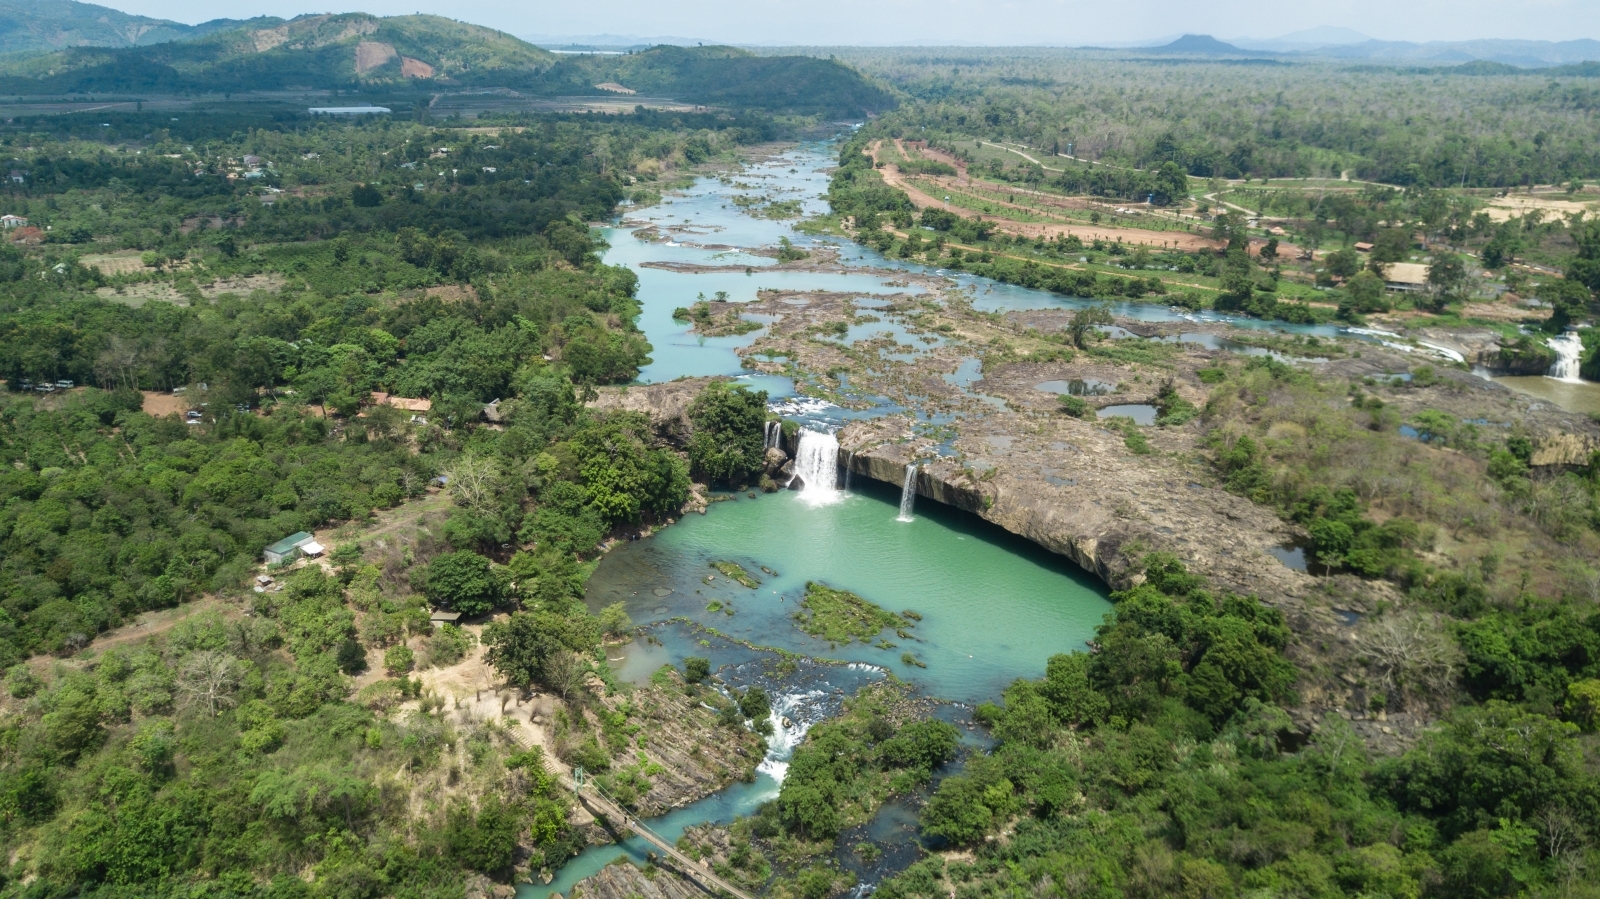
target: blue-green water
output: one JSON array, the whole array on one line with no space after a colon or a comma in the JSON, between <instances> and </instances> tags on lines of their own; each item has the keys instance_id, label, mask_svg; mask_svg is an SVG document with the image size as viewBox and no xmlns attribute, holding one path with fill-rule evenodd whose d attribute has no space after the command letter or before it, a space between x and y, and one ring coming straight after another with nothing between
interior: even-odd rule
<instances>
[{"instance_id":1,"label":"blue-green water","mask_svg":"<svg viewBox=\"0 0 1600 899\"><path fill-rule=\"evenodd\" d=\"M782 236L808 242L792 232L792 221L769 220L746 215L729 198L744 192L718 179L706 178L682 193L668 196L661 204L630 213L627 226L604 229L603 236L610 246L604 257L607 264L626 265L638 275L643 312L638 323L654 347L651 363L642 369L638 380L650 384L680 377L737 374L742 370L734 350L758 338L761 331L739 336L704 338L690 332L688 323L673 321L671 311L722 291L734 302L755 301L758 290L821 290L875 295L914 292L914 288L886 286L882 276L857 273L820 273L773 269L773 259L710 246L753 248L776 246ZM756 193L801 200L803 213L811 216L827 210L820 197L827 187L829 159L819 146L810 146L749 167L735 181L754 185ZM743 267L745 271L686 273L643 266L648 261ZM640 222L661 228L666 240L645 241L630 233Z\"/></svg>"},{"instance_id":2,"label":"blue-green water","mask_svg":"<svg viewBox=\"0 0 1600 899\"><path fill-rule=\"evenodd\" d=\"M714 503L705 515L691 515L650 538L625 544L609 553L589 582L587 600L592 610L621 600L636 623L648 624L656 643L642 640L609 654L620 678L640 682L663 663L681 664L685 655L705 655L726 678L737 682L760 654L728 642L668 621L682 616L737 640L858 663L849 667L805 666L799 682L778 695L779 711L809 725L821 716L815 695L823 689L846 695L885 669L937 697L972 703L993 697L1014 678L1039 676L1049 655L1081 649L1109 608L1102 585L1063 559L965 513L923 500L911 522L897 522L898 492L864 479L834 502L818 505L791 491ZM894 612L910 608L922 616L908 641L885 630L883 637L900 645L888 650L858 643L834 647L797 629L792 617L810 579L852 591ZM802 731L780 732L758 778L648 822L658 834L674 841L689 826L747 815L778 794L784 763ZM551 884L520 887L523 899L563 892L621 855L643 865L650 847L637 837L621 845L591 848L565 865ZM733 583L708 565L713 560L735 560L762 582L755 590ZM927 668L905 665L899 656L912 651ZM734 613L706 610L713 600Z\"/></svg>"},{"instance_id":3,"label":"blue-green water","mask_svg":"<svg viewBox=\"0 0 1600 899\"><path fill-rule=\"evenodd\" d=\"M639 641L613 656L620 677L640 681L663 663L680 664L685 655L706 655L729 677L759 655L738 646L662 621L680 616L751 643L856 663L852 669L816 667L805 673L812 679L780 698L798 722L811 723L825 711L827 696L852 691L865 681L889 671L934 696L970 703L992 698L1013 678L1039 676L1049 655L1082 648L1109 607L1103 586L1066 560L961 512L922 499L911 522L897 522L899 491L862 479L836 503L813 505L790 491L717 503L704 516L691 515L652 537L613 549L589 582L588 602L593 610L620 600L659 642ZM640 276L641 328L655 348L641 382L714 374L736 375L775 398L792 397L793 385L782 377L743 374L735 351L760 335L701 339L670 318L673 309L725 290L734 301L755 300L757 289L830 290L877 295L906 291L874 275L772 271L771 260L737 251L683 245L687 242L747 248L776 245L784 235L803 247L814 243L781 222L750 217L730 202L741 190L717 179L702 179L690 190L630 216L631 221L688 228L661 242L643 242L621 227L607 230L607 263L628 265ZM791 620L808 579L853 591L892 611L911 609L923 616L906 640L885 632L896 647L830 646L799 631ZM693 824L730 821L776 796L787 753L804 726L780 734L759 777L649 822L654 830L672 840ZM1075 308L1090 302L886 258L869 248L847 243L838 249L845 264L948 276L971 293L982 311ZM757 165L732 180L756 185L755 192L802 200L805 215L823 212L831 146L811 144ZM589 850L564 866L551 884L518 888L522 899L563 892L623 853L642 864L648 846L637 840ZM1296 326L1123 303L1114 312L1141 321L1226 321L1245 327L1334 336L1331 326ZM708 566L711 560L735 560L762 581L754 590L734 584ZM648 261L741 266L745 271L692 274L642 267ZM889 320L855 326L849 340L888 330L902 343L926 347ZM975 359L948 378L964 388L980 375ZM904 652L913 653L926 669L902 663ZM888 405L860 416L901 411ZM713 600L734 612L707 611Z\"/></svg>"},{"instance_id":4,"label":"blue-green water","mask_svg":"<svg viewBox=\"0 0 1600 899\"><path fill-rule=\"evenodd\" d=\"M733 637L806 655L879 665L937 697L971 703L992 698L1014 678L1041 675L1049 655L1083 648L1109 607L1101 584L1068 561L966 513L923 499L910 523L897 521L899 491L859 478L855 487L832 505L814 505L790 490L714 504L705 516L691 515L653 537L612 550L590 581L588 599L593 609L621 600L637 623L683 616ZM888 650L857 643L835 646L799 631L792 619L809 580L853 592L890 611L912 610L923 616L905 640L886 630L882 637L898 645ZM698 646L673 647L669 638L666 647L638 651L647 661L621 664L622 676L641 680L674 653L705 655ZM762 582L755 590L734 583L709 567L713 560L735 560ZM913 653L927 668L902 663L905 652ZM706 611L716 601L723 610Z\"/></svg>"},{"instance_id":5,"label":"blue-green water","mask_svg":"<svg viewBox=\"0 0 1600 899\"><path fill-rule=\"evenodd\" d=\"M696 803L650 820L647 825L658 835L674 843L690 827L707 823L726 824L755 812L761 804L777 796L781 784L763 772L754 783L734 785ZM563 866L549 885L524 884L518 887L518 899L544 899L553 893L569 895L574 884L595 874L619 857L626 857L642 868L655 848L641 838L635 836L615 845L594 847L584 851Z\"/></svg>"}]
</instances>

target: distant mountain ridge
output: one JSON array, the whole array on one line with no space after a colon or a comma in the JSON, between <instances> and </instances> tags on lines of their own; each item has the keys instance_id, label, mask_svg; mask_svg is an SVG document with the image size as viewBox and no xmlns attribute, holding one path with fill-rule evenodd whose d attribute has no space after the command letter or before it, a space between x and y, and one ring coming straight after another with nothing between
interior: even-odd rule
<instances>
[{"instance_id":1,"label":"distant mountain ridge","mask_svg":"<svg viewBox=\"0 0 1600 899\"><path fill-rule=\"evenodd\" d=\"M789 109L797 112L854 118L894 107L893 96L841 62L806 56L759 56L747 50L724 46L686 47L663 45L645 51L622 55L566 55L530 88L546 95L593 94L595 84L616 83L645 95L666 96L713 105L746 106Z\"/></svg>"},{"instance_id":2,"label":"distant mountain ridge","mask_svg":"<svg viewBox=\"0 0 1600 899\"><path fill-rule=\"evenodd\" d=\"M1600 40L1580 39L1560 42L1500 39L1421 43L1376 40L1347 29L1311 29L1270 41L1241 39L1238 43L1225 42L1208 35L1186 34L1169 43L1137 48L1137 52L1148 54L1242 58L1323 58L1426 65L1455 64L1483 61L1530 69L1571 66L1600 59ZM1300 39L1324 35L1336 41L1321 45Z\"/></svg>"},{"instance_id":3,"label":"distant mountain ridge","mask_svg":"<svg viewBox=\"0 0 1600 899\"><path fill-rule=\"evenodd\" d=\"M173 21L128 14L112 8L69 0L0 0L0 54L40 52L77 47L136 47L195 38L249 23L269 27L282 23L281 19L262 17L249 20L219 19L193 26Z\"/></svg>"},{"instance_id":4,"label":"distant mountain ridge","mask_svg":"<svg viewBox=\"0 0 1600 899\"><path fill-rule=\"evenodd\" d=\"M1157 47L1141 48L1141 52L1159 54L1253 58L1271 57L1278 54L1264 51L1248 50L1219 40L1209 35L1185 34L1171 42Z\"/></svg>"},{"instance_id":5,"label":"distant mountain ridge","mask_svg":"<svg viewBox=\"0 0 1600 899\"><path fill-rule=\"evenodd\" d=\"M1560 42L1504 39L1482 39L1465 41L1416 43L1411 42L1370 40L1361 43L1322 47L1305 51L1301 55L1397 62L1442 63L1482 60L1529 68L1538 68L1567 65L1600 60L1600 40L1580 39Z\"/></svg>"},{"instance_id":6,"label":"distant mountain ridge","mask_svg":"<svg viewBox=\"0 0 1600 899\"><path fill-rule=\"evenodd\" d=\"M522 78L552 66L557 56L501 32L436 16L377 17L362 12L264 21L219 31L187 40L124 48L81 47L0 63L0 81L8 92L29 94L82 92L259 90L374 86L421 82L468 85Z\"/></svg>"},{"instance_id":7,"label":"distant mountain ridge","mask_svg":"<svg viewBox=\"0 0 1600 899\"><path fill-rule=\"evenodd\" d=\"M1241 37L1223 39L1228 43L1246 49L1279 52L1292 52L1334 46L1357 44L1373 40L1371 36L1353 29L1333 26L1322 26L1304 29L1274 38L1255 38Z\"/></svg>"},{"instance_id":8,"label":"distant mountain ridge","mask_svg":"<svg viewBox=\"0 0 1600 899\"><path fill-rule=\"evenodd\" d=\"M598 34L577 34L559 35L525 34L518 35L524 40L547 49L588 48L610 50L640 49L663 45L688 46L714 44L718 41L678 36L644 36L633 34L602 33Z\"/></svg>"},{"instance_id":9,"label":"distant mountain ridge","mask_svg":"<svg viewBox=\"0 0 1600 899\"><path fill-rule=\"evenodd\" d=\"M760 56L739 48L658 46L636 52L608 55L558 55L501 32L433 15L378 17L361 12L263 21L187 39L133 47L80 46L48 53L0 59L0 95L241 93L271 90L329 89L408 93L467 88L508 88L533 96L614 95L617 86L640 94L716 106L778 110L853 119L894 107L894 96L841 62L803 56Z\"/></svg>"}]
</instances>

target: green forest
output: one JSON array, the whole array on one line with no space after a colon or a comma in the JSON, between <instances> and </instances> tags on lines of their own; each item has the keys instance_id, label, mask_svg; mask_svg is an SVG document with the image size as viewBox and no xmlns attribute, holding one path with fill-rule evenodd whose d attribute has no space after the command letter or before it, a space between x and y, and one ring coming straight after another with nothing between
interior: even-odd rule
<instances>
[{"instance_id":1,"label":"green forest","mask_svg":"<svg viewBox=\"0 0 1600 899\"><path fill-rule=\"evenodd\" d=\"M898 121L936 142L971 137L1014 141L1096 163L1153 170L1170 161L1198 178L1351 177L1399 186L1504 187L1600 178L1593 110L1600 99L1600 82L1584 77L1550 77L1534 71L1482 75L1472 70L1417 70L1345 63L1146 58L1083 50L971 48L896 49L830 48L840 59L886 81L914 100Z\"/></svg>"},{"instance_id":2,"label":"green forest","mask_svg":"<svg viewBox=\"0 0 1600 899\"><path fill-rule=\"evenodd\" d=\"M829 137L825 211L794 229L938 269L1095 301L1023 315L897 295L846 321L812 318L780 338L843 355L851 325L893 320L923 345L968 345L978 378L1078 363L1148 394L1154 421L1095 417L1100 393L1051 397L1042 412L990 397L1017 433L1076 427L1134 473L1157 470L1213 507L1280 526L1325 586L1269 605L1268 580L1224 590L1196 572L1217 538L1201 533L1185 558L1133 539L1084 552L1113 589L1088 643L969 706L923 695L880 665L804 734L774 791L738 821L686 831L678 848L742 889L774 899L860 899L858 873L840 859L879 859L875 823L887 808L916 843L871 890L885 899L1600 897L1600 451L1581 413L1554 434L1455 413L1480 387L1462 364L1416 355L1403 372L1323 377L1318 365L1382 346L1257 331L1184 370L1185 346L1109 330L1123 301L1292 322L1490 329L1508 368L1546 371L1554 335L1576 331L1589 377L1600 373L1600 226L1593 215L1489 214L1518 187L1579 201L1600 172L1594 78L1482 70L1114 58L1101 51L843 48L825 58L695 46L563 58L498 32L437 17L345 15L251 22L153 46L89 47L0 60L0 95L192 94L316 86L420 103L389 118L318 119L277 103L15 115L1 124L0 371L0 898L29 899L480 899L528 890L627 822L588 823L568 772L579 767L631 814L656 815L755 776L784 709L710 660L733 644L783 677L844 664L852 644L896 649L910 677L936 624L815 577L780 614L842 658L814 659L690 623L695 655L678 658L590 580L606 554L719 502L769 502L798 429L729 377L689 383L668 419L629 409L652 353L636 271L606 262L598 224L667 200L705 175L756 193L737 166L783 143ZM422 83L592 97L608 81L712 109L432 119ZM742 625L734 607L697 591L728 580L743 610L777 595L775 570L730 553L695 559L691 603ZM764 330L716 292L675 315L689 341ZM885 445L957 441L961 419L911 402ZM766 251L790 272L829 272L829 249L786 236ZM784 366L805 392L829 381L776 351L743 357L745 368ZM267 546L316 535L322 559L264 565ZM731 201L766 227L814 197ZM993 508L997 466L962 468L977 510ZM912 369L828 369L830 382L885 383ZM1312 635L1310 613L1351 615L1340 646ZM633 641L654 672L623 678L610 650ZM655 857L638 875L679 896L671 862ZM1387 288L1394 265L1427 261L1416 290ZM428 684L475 659L450 699ZM974 207L914 195L961 184ZM1042 460L1067 467L1082 447L1061 441ZM285 40L260 50L253 30L283 25ZM1516 314L1474 319L1491 302Z\"/></svg>"},{"instance_id":3,"label":"green forest","mask_svg":"<svg viewBox=\"0 0 1600 899\"><path fill-rule=\"evenodd\" d=\"M11 707L0 729L0 838L14 855L3 876L6 894L34 896L460 896L465 877L509 878L516 835L527 831L549 866L577 851L564 797L537 751L522 751L491 722L465 733L445 723L429 695L411 717L384 717L395 704L420 697L412 669L460 660L471 635L429 625L430 608L474 615L516 609L505 629L486 635L492 660L512 683L557 686L581 707L575 679L594 666L601 634L627 622L592 617L580 602L587 561L604 538L678 515L696 471L739 485L759 466L765 396L719 387L701 405L701 447L668 446L638 413L595 414L582 405L594 386L631 381L652 349L633 324L639 310L633 273L600 264L588 222L606 216L629 193L648 197L659 174L774 135L765 120L640 115L626 118L547 117L507 126L501 137L387 123L359 126L197 118L192 132L151 114L73 136L83 122L32 119L3 136L29 174L3 197L41 236L0 249L4 304L0 328L0 453L4 453L0 644ZM248 592L264 547L291 533L408 514L415 533L401 543L331 546L332 573L306 567L263 593ZM100 633L142 614L218 597L248 597L249 616L203 611L149 642L79 653ZM629 740L589 734L580 714L571 738L599 772ZM436 776L453 786L420 810L403 801L405 790ZM430 401L420 416L380 401L386 394ZM177 400L188 416L145 412L151 398ZM236 177L256 155L265 178ZM122 133L150 134L131 151Z\"/></svg>"}]
</instances>

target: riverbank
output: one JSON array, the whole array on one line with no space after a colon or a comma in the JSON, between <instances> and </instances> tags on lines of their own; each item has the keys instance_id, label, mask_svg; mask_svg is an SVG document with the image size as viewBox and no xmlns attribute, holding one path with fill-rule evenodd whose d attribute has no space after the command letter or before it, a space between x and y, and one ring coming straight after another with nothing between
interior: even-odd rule
<instances>
[{"instance_id":1,"label":"riverbank","mask_svg":"<svg viewBox=\"0 0 1600 899\"><path fill-rule=\"evenodd\" d=\"M1374 460L1374 481L1415 478L1406 465L1482 479L1482 448L1513 432L1528 436L1536 469L1558 473L1600 440L1594 425L1454 368L1449 343L1433 348L1394 336L1352 335L1333 325L1287 326L1127 302L1106 337L1074 346L1062 329L1087 302L885 258L846 243L802 266L776 266L728 235L753 228L743 221L715 219L706 195L678 219L719 240L698 249L615 236L646 271L672 279L677 297L728 289L727 300L709 302L714 320L740 316L763 326L747 336L700 338L690 322L671 332L673 354L735 361L712 373L755 386L784 384L771 408L804 427L838 434L837 510L869 494L898 493L908 482L918 503L907 528L925 516L967 516L1058 554L1113 588L1136 583L1138 558L1153 550L1173 552L1214 589L1253 595L1284 612L1294 637L1288 651L1303 673L1292 721L1302 737L1316 731L1328 715L1348 719L1372 751L1390 755L1411 745L1438 713L1425 703L1403 708L1371 701L1359 648L1372 614L1406 600L1391 580L1306 571L1307 531L1269 506L1229 490L1214 460L1213 429L1229 440L1259 423L1269 447L1307 442L1323 412L1340 416L1359 399L1388 455ZM749 572L814 539L817 519L801 518L803 502L740 498L625 550L607 564L637 565L641 573L620 583L630 588L681 569L706 577L705 558L737 558ZM1219 373L1239 372L1246 361L1268 357L1304 368L1321 384L1350 384L1352 395L1318 394L1307 409L1282 385L1244 396L1259 416L1140 425L1096 413L1152 420L1165 393L1200 411L1209 408ZM596 405L647 411L663 437L676 431L698 381L677 381L602 392ZM1494 551L1482 525L1430 530L1419 557L1442 565ZM733 598L732 625L762 634L794 629L744 588L729 584L730 597L694 590L696 602ZM883 593L903 573L874 558L883 587L836 584L893 610ZM1534 560L1552 559L1552 541L1516 532L1512 546ZM869 546L852 531L828 558L860 562ZM1461 431L1449 440L1417 431L1418 417ZM1082 398L1088 414L1080 419L1062 412L1061 394ZM898 522L882 502L867 509L891 530ZM945 664L943 676L956 683L979 672ZM1397 503L1372 513L1380 521L1402 514ZM770 565L791 577L810 562ZM710 247L761 262L709 257ZM672 376L704 371L682 364Z\"/></svg>"}]
</instances>

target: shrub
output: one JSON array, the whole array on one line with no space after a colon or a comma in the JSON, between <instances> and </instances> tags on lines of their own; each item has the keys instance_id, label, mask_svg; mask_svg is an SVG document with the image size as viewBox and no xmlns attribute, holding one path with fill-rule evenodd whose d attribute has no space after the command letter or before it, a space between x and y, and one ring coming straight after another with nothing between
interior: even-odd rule
<instances>
[{"instance_id":1,"label":"shrub","mask_svg":"<svg viewBox=\"0 0 1600 899\"><path fill-rule=\"evenodd\" d=\"M698 683L705 680L710 674L710 663L707 658L699 657L686 657L684 663L685 679L691 683Z\"/></svg>"},{"instance_id":2,"label":"shrub","mask_svg":"<svg viewBox=\"0 0 1600 899\"><path fill-rule=\"evenodd\" d=\"M1079 396L1062 395L1058 400L1061 411L1069 416L1081 419L1086 417L1091 411L1089 404Z\"/></svg>"},{"instance_id":3,"label":"shrub","mask_svg":"<svg viewBox=\"0 0 1600 899\"><path fill-rule=\"evenodd\" d=\"M34 695L43 685L42 680L37 677L26 664L19 663L8 670L6 678L6 687L13 697L20 699L25 699Z\"/></svg>"},{"instance_id":4,"label":"shrub","mask_svg":"<svg viewBox=\"0 0 1600 899\"><path fill-rule=\"evenodd\" d=\"M620 601L607 606L600 611L599 622L603 633L610 636L618 637L625 636L633 629L633 624L625 609L625 604Z\"/></svg>"},{"instance_id":5,"label":"shrub","mask_svg":"<svg viewBox=\"0 0 1600 899\"><path fill-rule=\"evenodd\" d=\"M463 865L486 874L496 875L508 872L512 865L521 823L513 811L504 807L498 798L491 795L484 803L481 811L474 815L468 805L458 805L448 814L445 841L451 855Z\"/></svg>"},{"instance_id":6,"label":"shrub","mask_svg":"<svg viewBox=\"0 0 1600 899\"><path fill-rule=\"evenodd\" d=\"M392 677L399 677L411 671L414 666L415 659L413 651L408 647L402 644L391 647L384 653L384 663L385 671Z\"/></svg>"},{"instance_id":7,"label":"shrub","mask_svg":"<svg viewBox=\"0 0 1600 899\"><path fill-rule=\"evenodd\" d=\"M432 666L441 667L455 664L463 658L475 643L475 639L471 633L453 624L445 624L432 632L427 640L426 653L427 663Z\"/></svg>"}]
</instances>

